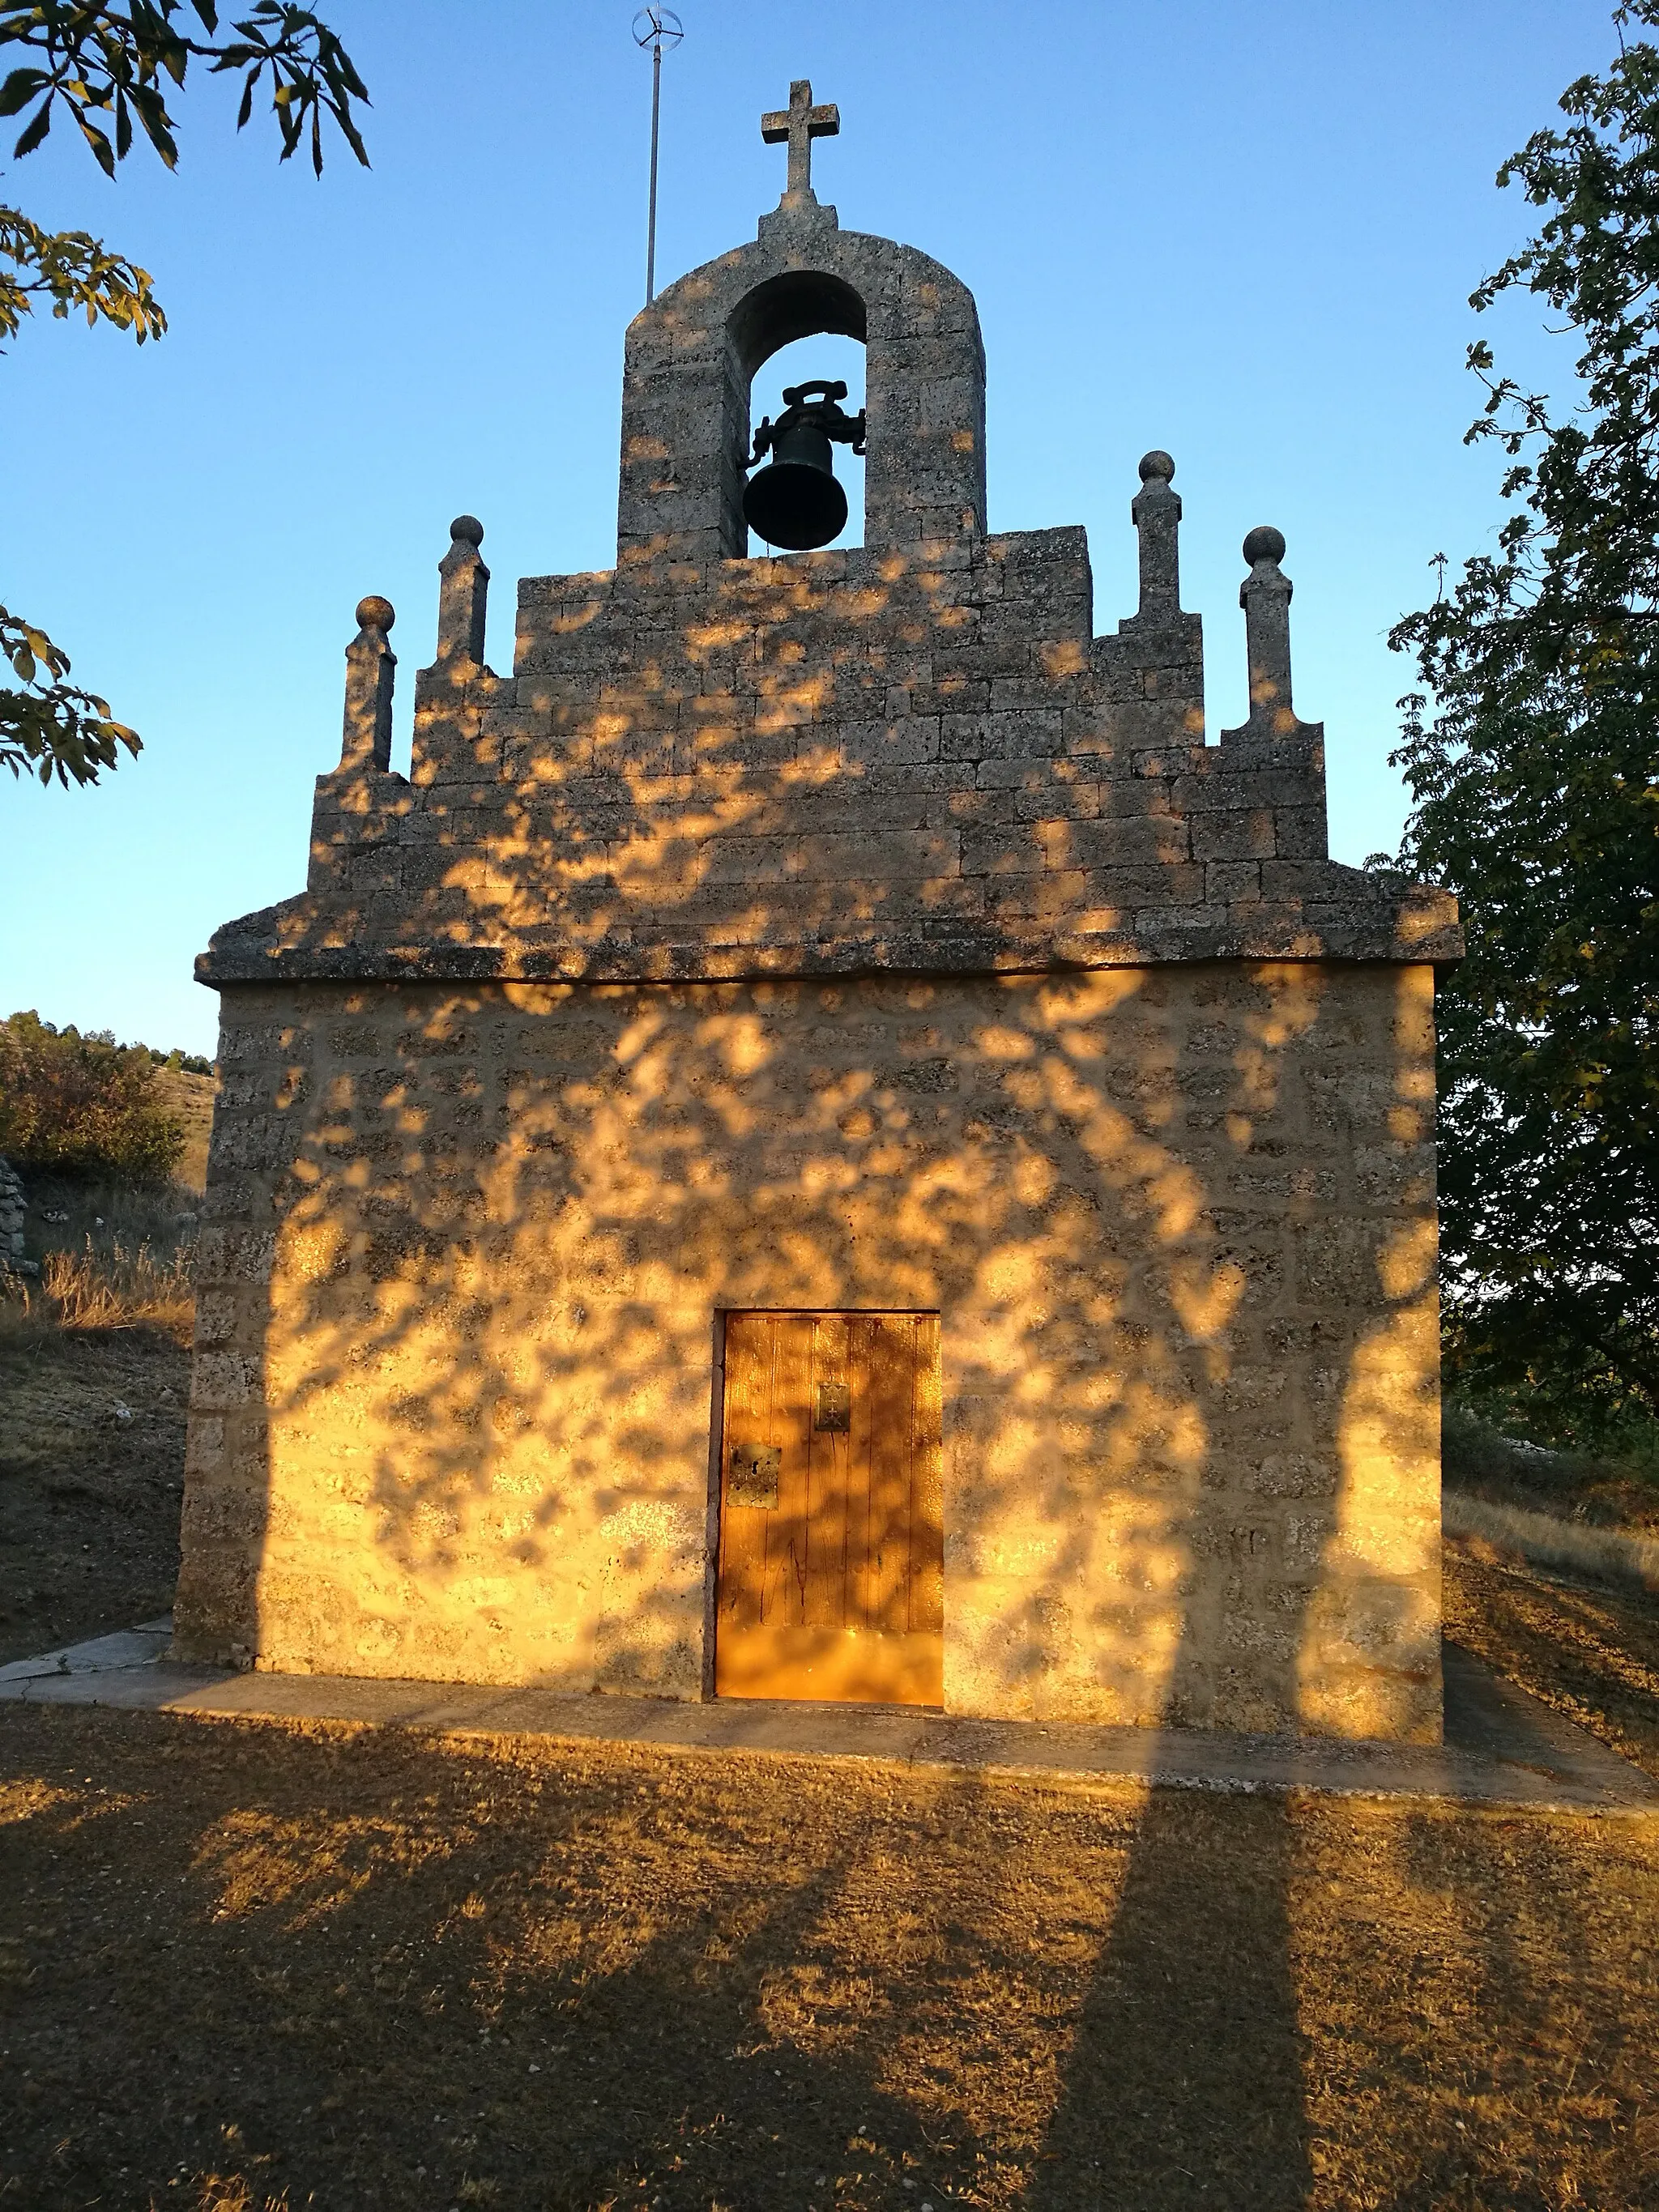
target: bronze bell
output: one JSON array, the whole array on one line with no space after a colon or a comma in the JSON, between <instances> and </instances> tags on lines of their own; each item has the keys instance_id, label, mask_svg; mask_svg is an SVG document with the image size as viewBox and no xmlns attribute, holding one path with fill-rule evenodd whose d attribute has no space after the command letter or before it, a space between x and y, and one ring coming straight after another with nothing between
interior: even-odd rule
<instances>
[{"instance_id":1,"label":"bronze bell","mask_svg":"<svg viewBox=\"0 0 1659 2212\"><path fill-rule=\"evenodd\" d=\"M793 551L815 549L829 544L846 525L848 511L847 495L833 472L831 441L849 443L854 454L865 452L866 414L848 417L836 404L848 394L846 382L818 380L784 389L785 411L775 423L764 417L755 435L755 451L744 465L753 468L769 450L775 458L746 486L742 507L746 522L768 544Z\"/></svg>"}]
</instances>

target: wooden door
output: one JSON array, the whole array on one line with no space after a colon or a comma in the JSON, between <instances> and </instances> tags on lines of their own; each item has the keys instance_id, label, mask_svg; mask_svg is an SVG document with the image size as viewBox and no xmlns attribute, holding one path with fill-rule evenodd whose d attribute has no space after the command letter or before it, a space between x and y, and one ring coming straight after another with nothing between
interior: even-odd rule
<instances>
[{"instance_id":1,"label":"wooden door","mask_svg":"<svg viewBox=\"0 0 1659 2212\"><path fill-rule=\"evenodd\" d=\"M927 1705L941 1704L943 1601L939 1316L923 1313L733 1313L726 1322L715 1683L719 1695Z\"/></svg>"}]
</instances>

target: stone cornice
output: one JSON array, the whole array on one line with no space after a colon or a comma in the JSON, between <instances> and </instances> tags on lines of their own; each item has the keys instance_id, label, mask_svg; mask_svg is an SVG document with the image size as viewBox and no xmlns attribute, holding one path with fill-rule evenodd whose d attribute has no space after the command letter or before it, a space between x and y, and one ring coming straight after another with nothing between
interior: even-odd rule
<instances>
[{"instance_id":1,"label":"stone cornice","mask_svg":"<svg viewBox=\"0 0 1659 2212\"><path fill-rule=\"evenodd\" d=\"M1453 963L1463 956L1455 903L1447 894L1415 888L1294 909L1263 907L1158 915L1133 929L1109 933L975 928L943 922L931 929L773 939L762 945L705 939L636 943L617 939L538 943L522 936L375 942L303 897L246 917L221 929L196 963L196 979L208 986L293 981L495 981L599 984L720 981L890 974L947 976L1062 971L1228 960Z\"/></svg>"}]
</instances>

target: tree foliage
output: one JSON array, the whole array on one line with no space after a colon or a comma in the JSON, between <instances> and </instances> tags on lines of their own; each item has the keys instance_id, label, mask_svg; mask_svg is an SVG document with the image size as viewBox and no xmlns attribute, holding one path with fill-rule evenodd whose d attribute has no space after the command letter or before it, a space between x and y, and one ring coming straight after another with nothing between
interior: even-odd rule
<instances>
[{"instance_id":1,"label":"tree foliage","mask_svg":"<svg viewBox=\"0 0 1659 2212\"><path fill-rule=\"evenodd\" d=\"M134 731L112 719L107 701L64 681L71 669L68 656L43 633L0 607L0 648L25 688L0 690L0 763L16 776L27 767L39 773L42 782L95 782L100 769L115 765L121 746L136 755L142 744Z\"/></svg>"},{"instance_id":2,"label":"tree foliage","mask_svg":"<svg viewBox=\"0 0 1659 2212\"><path fill-rule=\"evenodd\" d=\"M0 206L0 337L14 338L39 295L50 299L54 317L66 319L74 308L83 308L89 325L102 318L120 329L131 331L139 344L166 331L166 319L147 271L112 252L99 240L82 232L48 233L15 210Z\"/></svg>"},{"instance_id":3,"label":"tree foliage","mask_svg":"<svg viewBox=\"0 0 1659 2212\"><path fill-rule=\"evenodd\" d=\"M0 0L0 45L21 56L0 84L0 118L25 118L12 152L19 159L39 149L60 112L70 120L105 175L112 177L142 136L169 169L178 163L176 125L167 99L185 88L192 61L211 74L240 76L238 131L251 121L260 91L267 90L284 161L306 146L317 174L323 169L325 122L332 123L361 163L368 163L353 103L368 104L367 89L338 36L313 9L281 0L259 0L222 34L216 0L129 0L126 5L97 4L97 0ZM39 628L0 610L0 646L26 688L0 690L0 764L38 769L43 781L88 783L141 743L97 696L65 683L70 658ZM144 341L163 335L167 325L148 271L83 231L49 233L18 210L0 206L0 340L13 338L40 299L61 319L77 308Z\"/></svg>"},{"instance_id":4,"label":"tree foliage","mask_svg":"<svg viewBox=\"0 0 1659 2212\"><path fill-rule=\"evenodd\" d=\"M1659 23L1659 0L1632 0L1616 13L1621 52L1603 76L1581 78L1562 97L1565 128L1538 131L1498 173L1545 214L1534 237L1472 295L1477 311L1517 290L1543 301L1575 340L1579 389L1565 410L1499 374L1487 343L1472 345L1468 362L1488 394L1468 441L1495 440L1510 462L1501 488L1510 507L1493 551L1467 561L1453 593L1399 624L1391 642L1414 653L1425 692L1408 698L1400 763L1414 801L1397 864L1458 892L1470 951L1441 991L1441 1176L1449 1370L1469 1387L1526 1398L1534 1423L1571 1438L1635 1409L1659 1414L1659 46L1626 31Z\"/></svg>"},{"instance_id":5,"label":"tree foliage","mask_svg":"<svg viewBox=\"0 0 1659 2212\"><path fill-rule=\"evenodd\" d=\"M71 1025L60 1031L29 1011L0 1022L0 1152L15 1165L40 1171L143 1182L163 1180L178 1163L185 1142L184 1129L165 1109L156 1095L157 1057L143 1046L119 1047L108 1031L83 1036Z\"/></svg>"},{"instance_id":6,"label":"tree foliage","mask_svg":"<svg viewBox=\"0 0 1659 2212\"><path fill-rule=\"evenodd\" d=\"M222 39L216 0L131 0L126 7L96 4L96 0L0 0L0 45L17 45L31 55L0 84L0 118L29 112L13 153L21 159L44 142L60 106L68 112L106 176L131 149L137 125L169 168L178 159L174 122L167 105L167 87L183 89L192 59L216 74L240 73L244 80L237 128L246 127L266 78L285 161L308 138L314 171L323 169L323 118L331 118L363 165L368 164L351 103L368 100L367 89L338 37L312 9L282 0L262 0Z\"/></svg>"}]
</instances>

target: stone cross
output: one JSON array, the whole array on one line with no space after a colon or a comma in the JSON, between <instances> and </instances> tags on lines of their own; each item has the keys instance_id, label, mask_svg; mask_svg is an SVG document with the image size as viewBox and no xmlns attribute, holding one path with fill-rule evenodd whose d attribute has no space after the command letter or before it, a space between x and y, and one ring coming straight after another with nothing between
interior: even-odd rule
<instances>
[{"instance_id":1,"label":"stone cross","mask_svg":"<svg viewBox=\"0 0 1659 2212\"><path fill-rule=\"evenodd\" d=\"M834 104L813 105L811 80L792 81L788 109L765 112L762 118L763 140L769 144L787 143L789 149L786 199L813 199L811 175L811 140L839 134L839 110Z\"/></svg>"}]
</instances>

